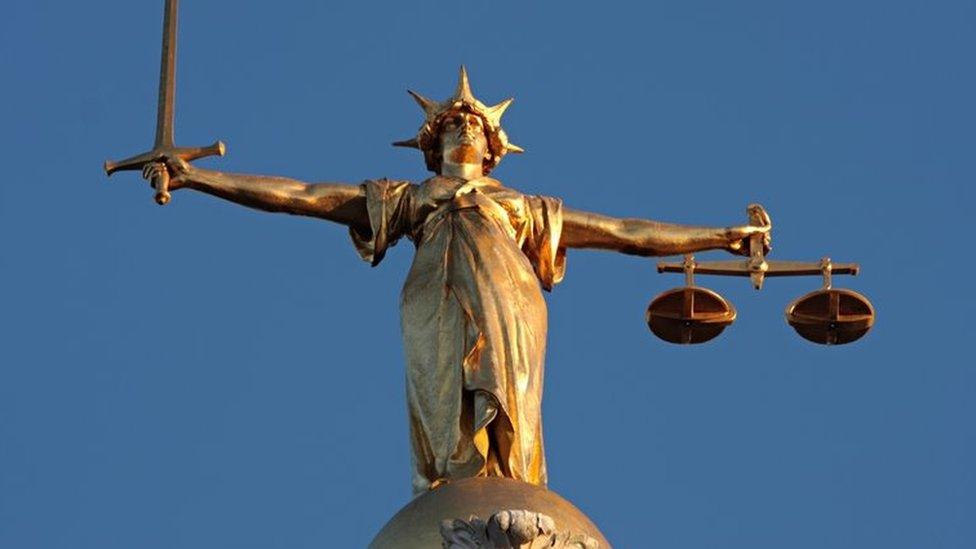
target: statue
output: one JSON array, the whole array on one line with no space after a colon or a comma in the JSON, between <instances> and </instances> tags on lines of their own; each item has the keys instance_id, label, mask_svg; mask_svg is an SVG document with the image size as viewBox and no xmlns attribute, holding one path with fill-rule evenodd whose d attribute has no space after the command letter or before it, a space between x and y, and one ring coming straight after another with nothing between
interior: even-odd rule
<instances>
[{"instance_id":1,"label":"statue","mask_svg":"<svg viewBox=\"0 0 976 549\"><path fill-rule=\"evenodd\" d=\"M171 201L170 190L191 189L260 210L316 217L346 226L359 256L375 267L402 237L414 243L415 256L401 294L401 324L406 356L406 384L415 498L382 527L370 547L609 547L609 543L585 514L548 489L541 417L548 312L542 291L550 291L564 276L568 248L600 249L641 256L686 255L682 263L660 263L657 271L684 273L687 285L661 294L648 306L647 323L656 336L674 343L699 343L713 338L735 319L735 308L718 294L693 284L694 274L748 276L756 290L771 276L823 276L823 288L800 297L787 308L787 321L809 342L831 345L845 344L861 338L874 324L874 308L864 296L850 290L832 288L831 274L858 274L858 265L831 262L766 261L772 223L760 205L749 206L749 224L720 228L686 226L633 218L616 218L566 207L559 198L524 194L489 176L507 154L525 152L509 141L500 121L512 98L489 107L475 97L463 66L454 95L441 103L409 91L425 115L417 136L393 145L420 149L433 176L419 183L381 179L358 184L308 183L281 177L225 173L192 166L190 160L225 153L220 141L206 147L176 147L173 142L173 120L177 0L165 0L156 141L151 151L104 165L109 175L118 170L139 170L151 183L159 205ZM745 260L697 262L691 253L714 248L749 257Z\"/></svg>"},{"instance_id":2,"label":"statue","mask_svg":"<svg viewBox=\"0 0 976 549\"><path fill-rule=\"evenodd\" d=\"M462 66L455 95L440 103L410 92L425 114L417 137L394 144L420 149L433 176L419 184L382 179L356 185L333 183L310 184L286 178L225 173L195 167L176 154L164 154L144 165L143 174L147 179L168 179L168 190L192 189L257 209L315 217L346 225L359 255L375 267L389 248L405 237L412 241L417 251L402 292L401 321L407 360L407 395L415 495L452 480L481 476L506 477L544 486L547 481L541 422L541 409L547 317L542 290L549 290L563 278L567 248L594 248L644 256L675 255L714 248L742 254L751 235L769 235L770 224L715 228L684 226L639 219L620 219L565 207L558 198L524 194L488 176L506 154L524 151L507 140L500 118L513 99L488 107L473 96L466 71Z\"/></svg>"}]
</instances>

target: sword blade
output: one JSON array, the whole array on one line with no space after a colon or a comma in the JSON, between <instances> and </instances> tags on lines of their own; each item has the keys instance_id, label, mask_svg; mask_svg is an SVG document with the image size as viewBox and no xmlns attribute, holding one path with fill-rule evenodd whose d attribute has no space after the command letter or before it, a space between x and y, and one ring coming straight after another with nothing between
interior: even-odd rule
<instances>
[{"instance_id":1,"label":"sword blade","mask_svg":"<svg viewBox=\"0 0 976 549\"><path fill-rule=\"evenodd\" d=\"M173 128L174 120L176 39L177 23L178 0L166 0L165 4L164 13L158 101L156 135L154 148L172 147L174 142Z\"/></svg>"}]
</instances>

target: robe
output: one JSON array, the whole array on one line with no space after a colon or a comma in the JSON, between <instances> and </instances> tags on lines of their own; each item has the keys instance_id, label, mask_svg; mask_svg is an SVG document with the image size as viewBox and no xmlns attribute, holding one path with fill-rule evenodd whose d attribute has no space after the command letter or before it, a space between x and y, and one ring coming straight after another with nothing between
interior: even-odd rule
<instances>
[{"instance_id":1,"label":"robe","mask_svg":"<svg viewBox=\"0 0 976 549\"><path fill-rule=\"evenodd\" d=\"M557 198L524 195L488 177L470 181L438 175L418 185L386 180L364 182L371 236L349 231L361 257L375 266L400 237L411 239L417 250L401 295L401 323L406 359L406 384L415 495L446 481L477 476L500 476L545 486L546 474L541 419L541 403L548 314L542 292L561 280L565 269L565 251L559 247L562 204Z\"/></svg>"}]
</instances>

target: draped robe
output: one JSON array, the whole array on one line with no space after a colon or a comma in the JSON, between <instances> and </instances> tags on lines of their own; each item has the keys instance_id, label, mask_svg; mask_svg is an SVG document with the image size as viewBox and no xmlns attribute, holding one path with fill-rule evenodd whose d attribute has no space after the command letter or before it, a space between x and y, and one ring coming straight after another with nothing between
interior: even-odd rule
<instances>
[{"instance_id":1,"label":"draped robe","mask_svg":"<svg viewBox=\"0 0 976 549\"><path fill-rule=\"evenodd\" d=\"M488 177L466 182L459 178L436 176L418 185L386 180L364 182L371 235L349 231L361 257L375 266L400 237L408 237L416 246L416 255L401 294L401 324L406 357L406 383L412 455L414 493L418 494L443 481L476 476L503 476L545 486L546 474L541 421L541 402L548 313L541 289L549 290L563 278L566 254L558 245L562 223L561 202L554 198L524 195Z\"/></svg>"}]
</instances>

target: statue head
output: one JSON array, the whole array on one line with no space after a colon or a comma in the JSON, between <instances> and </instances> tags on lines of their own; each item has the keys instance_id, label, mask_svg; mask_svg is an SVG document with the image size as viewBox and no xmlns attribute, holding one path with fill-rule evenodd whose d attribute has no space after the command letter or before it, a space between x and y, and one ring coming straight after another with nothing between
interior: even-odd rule
<instances>
[{"instance_id":1,"label":"statue head","mask_svg":"<svg viewBox=\"0 0 976 549\"><path fill-rule=\"evenodd\" d=\"M439 140L439 146L435 146L435 150L439 149L439 159L443 168L443 163L462 164L481 164L483 173L485 169L485 163L493 159L489 148L485 122L481 116L469 109L450 109L440 119L439 128L436 132Z\"/></svg>"},{"instance_id":2,"label":"statue head","mask_svg":"<svg viewBox=\"0 0 976 549\"><path fill-rule=\"evenodd\" d=\"M511 152L522 153L523 149L510 143L500 123L501 116L514 99L510 98L490 107L477 100L471 91L466 70L462 65L456 91L452 97L442 102L433 101L413 91L408 91L424 111L425 119L415 138L394 143L393 145L420 149L424 154L427 168L439 174L445 155L450 155L449 161L469 163L474 163L480 158L483 173L487 175L501 160L504 155Z\"/></svg>"}]
</instances>

